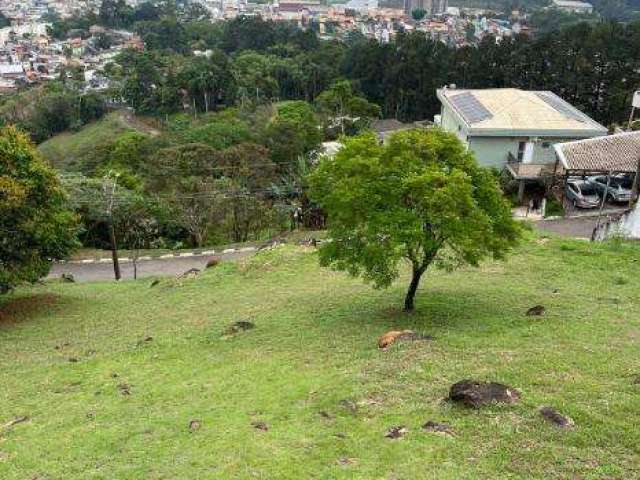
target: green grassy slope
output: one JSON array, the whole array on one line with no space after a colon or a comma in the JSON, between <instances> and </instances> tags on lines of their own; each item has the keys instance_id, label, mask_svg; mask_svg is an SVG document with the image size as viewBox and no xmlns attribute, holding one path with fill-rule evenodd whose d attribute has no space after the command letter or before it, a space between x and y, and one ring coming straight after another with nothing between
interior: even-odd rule
<instances>
[{"instance_id":1,"label":"green grassy slope","mask_svg":"<svg viewBox=\"0 0 640 480\"><path fill-rule=\"evenodd\" d=\"M639 245L530 240L505 262L450 273L434 272L427 276L418 296L416 314L407 316L400 311L407 276L387 291L377 291L342 274L320 269L313 250L285 247L261 254L242 265L225 264L179 285L168 281L150 289L148 281L94 284L51 284L23 290L0 301L0 478L131 479L319 479L638 478L640 474L640 385L633 385L633 374L640 373ZM523 400L517 405L468 410L443 401L452 382L469 377L502 381L522 390ZM389 329L410 328L436 337L435 342L402 343L385 352L377 350L376 338ZM545 422L536 411L541 405L550 405L575 419L576 427L565 432ZM420 430L426 420L445 421L455 429L456 437L445 437ZM226 339L219 335L232 321L249 319L257 328ZM405 425L410 430L403 439L389 440L383 434L392 425ZM526 308L541 303L548 307L546 317L525 317ZM30 420L4 429L1 425L22 414ZM190 433L188 426L192 419L201 421L201 429ZM252 422L266 422L268 431L252 428Z\"/></svg>"},{"instance_id":2,"label":"green grassy slope","mask_svg":"<svg viewBox=\"0 0 640 480\"><path fill-rule=\"evenodd\" d=\"M129 114L118 111L109 114L100 120L84 127L76 132L64 132L40 144L38 148L43 155L55 166L60 169L72 169L81 158L91 158L94 151L98 147L112 141L123 133L134 131L140 131L148 133L148 129Z\"/></svg>"}]
</instances>

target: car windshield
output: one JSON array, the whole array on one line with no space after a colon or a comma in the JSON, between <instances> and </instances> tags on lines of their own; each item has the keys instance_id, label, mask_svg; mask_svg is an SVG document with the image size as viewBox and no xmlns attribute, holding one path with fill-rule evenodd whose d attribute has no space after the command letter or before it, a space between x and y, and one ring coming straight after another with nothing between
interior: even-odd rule
<instances>
[{"instance_id":1,"label":"car windshield","mask_svg":"<svg viewBox=\"0 0 640 480\"><path fill-rule=\"evenodd\" d=\"M629 189L632 187L632 183L630 178L626 177L619 178L618 176L617 178L612 178L611 181L610 186L616 188L621 187L625 189Z\"/></svg>"},{"instance_id":2,"label":"car windshield","mask_svg":"<svg viewBox=\"0 0 640 480\"><path fill-rule=\"evenodd\" d=\"M584 184L586 185L582 185L580 188L582 195L587 196L596 195L596 191L592 186L588 185Z\"/></svg>"}]
</instances>

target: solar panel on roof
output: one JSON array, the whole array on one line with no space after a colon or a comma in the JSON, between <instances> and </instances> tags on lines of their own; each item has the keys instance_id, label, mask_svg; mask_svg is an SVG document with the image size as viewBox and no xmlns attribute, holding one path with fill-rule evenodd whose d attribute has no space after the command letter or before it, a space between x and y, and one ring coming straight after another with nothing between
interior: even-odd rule
<instances>
[{"instance_id":1,"label":"solar panel on roof","mask_svg":"<svg viewBox=\"0 0 640 480\"><path fill-rule=\"evenodd\" d=\"M577 111L564 101L558 97L552 94L545 92L535 92L537 96L550 106L560 113L567 117L581 122L585 122L585 118L581 113Z\"/></svg>"},{"instance_id":2,"label":"solar panel on roof","mask_svg":"<svg viewBox=\"0 0 640 480\"><path fill-rule=\"evenodd\" d=\"M450 101L453 105L460 113L466 121L470 124L476 123L493 117L490 111L485 108L471 92L465 92L460 94L450 97Z\"/></svg>"}]
</instances>

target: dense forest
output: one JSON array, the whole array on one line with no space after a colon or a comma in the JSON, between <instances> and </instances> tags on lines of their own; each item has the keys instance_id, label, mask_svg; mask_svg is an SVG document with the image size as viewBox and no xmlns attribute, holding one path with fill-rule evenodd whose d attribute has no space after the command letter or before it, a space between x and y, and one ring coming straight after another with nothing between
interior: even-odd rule
<instances>
[{"instance_id":1,"label":"dense forest","mask_svg":"<svg viewBox=\"0 0 640 480\"><path fill-rule=\"evenodd\" d=\"M82 216L85 245L107 246L109 225L117 227L120 244L131 247L198 245L263 238L290 227L293 212L303 207L303 221L310 226L321 226L322 218L304 196L304 179L318 153L321 142L365 130L375 118L396 118L403 121L430 119L440 110L435 90L450 83L462 88L520 87L525 89L552 90L605 125L623 122L628 117L631 96L640 83L640 22L623 24L614 22L581 23L533 37L518 36L498 42L487 37L478 45L455 49L418 33L399 33L391 43L381 44L353 33L342 41L321 41L313 29L243 17L228 22L211 23L202 11L187 4L142 4L134 9L121 2L105 1L98 15L53 22L52 33L61 38L80 34L89 36L88 28L95 23L134 30L147 45L144 51L126 50L104 69L112 87L106 93L86 93L70 71L60 81L29 89L0 101L0 122L19 125L39 143L67 129L76 129L103 116L110 106L127 107L158 131L127 131L101 139L72 161L60 162L74 209Z\"/></svg>"}]
</instances>

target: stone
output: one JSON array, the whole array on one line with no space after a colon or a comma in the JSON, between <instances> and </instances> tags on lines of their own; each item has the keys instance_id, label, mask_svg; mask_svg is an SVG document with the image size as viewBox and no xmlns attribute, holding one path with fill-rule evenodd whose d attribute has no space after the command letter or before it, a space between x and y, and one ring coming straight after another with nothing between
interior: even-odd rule
<instances>
[{"instance_id":1,"label":"stone","mask_svg":"<svg viewBox=\"0 0 640 480\"><path fill-rule=\"evenodd\" d=\"M200 429L202 425L202 424L201 420L194 419L189 422L189 430L192 432L194 432Z\"/></svg>"},{"instance_id":2,"label":"stone","mask_svg":"<svg viewBox=\"0 0 640 480\"><path fill-rule=\"evenodd\" d=\"M193 278L199 275L200 271L200 270L196 268L192 268L179 275L179 276L176 278L181 279Z\"/></svg>"},{"instance_id":3,"label":"stone","mask_svg":"<svg viewBox=\"0 0 640 480\"><path fill-rule=\"evenodd\" d=\"M136 346L140 347L146 343L152 342L153 341L153 337L152 336L148 336L143 339L139 340L136 344Z\"/></svg>"},{"instance_id":4,"label":"stone","mask_svg":"<svg viewBox=\"0 0 640 480\"><path fill-rule=\"evenodd\" d=\"M545 307L542 305L535 305L527 310L526 315L529 316L541 316L545 314Z\"/></svg>"},{"instance_id":5,"label":"stone","mask_svg":"<svg viewBox=\"0 0 640 480\"><path fill-rule=\"evenodd\" d=\"M443 435L453 436L454 434L453 429L448 424L435 422L430 420L425 423L422 427L425 431Z\"/></svg>"},{"instance_id":6,"label":"stone","mask_svg":"<svg viewBox=\"0 0 640 480\"><path fill-rule=\"evenodd\" d=\"M72 273L62 273L61 276L61 280L66 283L75 283L75 279Z\"/></svg>"},{"instance_id":7,"label":"stone","mask_svg":"<svg viewBox=\"0 0 640 480\"><path fill-rule=\"evenodd\" d=\"M258 421L259 422L252 422L252 424L251 424L255 429L267 432L269 429L266 423Z\"/></svg>"},{"instance_id":8,"label":"stone","mask_svg":"<svg viewBox=\"0 0 640 480\"><path fill-rule=\"evenodd\" d=\"M546 419L555 425L561 428L570 428L574 426L574 421L569 417L561 414L551 407L547 406L540 408L539 413Z\"/></svg>"},{"instance_id":9,"label":"stone","mask_svg":"<svg viewBox=\"0 0 640 480\"><path fill-rule=\"evenodd\" d=\"M385 437L388 438L393 439L397 439L403 437L407 432L408 434L408 429L404 426L393 426L385 433Z\"/></svg>"},{"instance_id":10,"label":"stone","mask_svg":"<svg viewBox=\"0 0 640 480\"><path fill-rule=\"evenodd\" d=\"M358 408L357 404L354 400L350 399L343 399L339 401L339 405L345 409L353 413L357 412Z\"/></svg>"},{"instance_id":11,"label":"stone","mask_svg":"<svg viewBox=\"0 0 640 480\"><path fill-rule=\"evenodd\" d=\"M251 322L247 321L237 321L232 324L225 330L224 335L232 335L255 328L255 324Z\"/></svg>"},{"instance_id":12,"label":"stone","mask_svg":"<svg viewBox=\"0 0 640 480\"><path fill-rule=\"evenodd\" d=\"M131 394L131 386L125 383L122 383L117 386L117 387L120 393L123 395L127 396Z\"/></svg>"},{"instance_id":13,"label":"stone","mask_svg":"<svg viewBox=\"0 0 640 480\"><path fill-rule=\"evenodd\" d=\"M218 257L214 257L210 259L209 259L206 264L205 267L207 269L212 268L217 266L221 263L221 259Z\"/></svg>"},{"instance_id":14,"label":"stone","mask_svg":"<svg viewBox=\"0 0 640 480\"><path fill-rule=\"evenodd\" d=\"M450 400L472 408L476 408L493 403L500 403L511 404L516 402L520 399L521 395L519 391L513 388L503 384L494 382L484 382L466 379L456 383L450 387L449 398Z\"/></svg>"}]
</instances>

